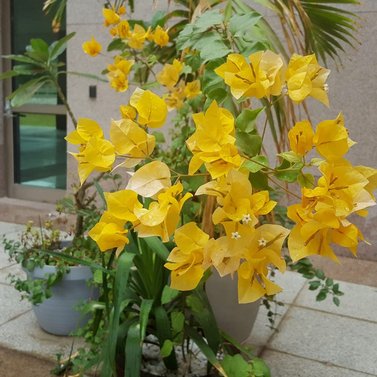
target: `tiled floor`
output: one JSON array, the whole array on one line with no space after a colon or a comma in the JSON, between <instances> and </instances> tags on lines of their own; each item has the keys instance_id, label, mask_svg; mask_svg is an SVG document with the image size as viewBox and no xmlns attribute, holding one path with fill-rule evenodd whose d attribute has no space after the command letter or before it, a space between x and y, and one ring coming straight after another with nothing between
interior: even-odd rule
<instances>
[{"instance_id":1,"label":"tiled floor","mask_svg":"<svg viewBox=\"0 0 377 377\"><path fill-rule=\"evenodd\" d=\"M265 309L261 308L252 333L248 340L271 368L272 377L358 377L377 376L377 288L341 281L341 289L345 294L341 299L341 304L339 308L332 304L331 300L319 303L315 302L315 294L307 289L304 278L294 272L288 272L283 275L277 276L276 281L285 289L278 299L286 304L279 308L279 315L276 322L277 330L268 329ZM8 285L6 278L9 272L15 272L18 266L10 264L0 247L0 344L8 348L29 352L49 359L57 353L68 353L72 344L73 338L52 336L42 331L37 324L29 304L20 300L18 293ZM20 226L0 222L0 235L5 234L9 237L13 237L21 230Z\"/></svg>"}]
</instances>

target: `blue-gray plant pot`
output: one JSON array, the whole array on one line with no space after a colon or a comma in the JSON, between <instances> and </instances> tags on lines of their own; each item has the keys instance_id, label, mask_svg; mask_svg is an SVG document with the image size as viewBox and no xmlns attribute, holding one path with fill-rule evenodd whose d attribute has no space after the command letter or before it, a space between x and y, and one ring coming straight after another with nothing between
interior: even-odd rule
<instances>
[{"instance_id":1,"label":"blue-gray plant pot","mask_svg":"<svg viewBox=\"0 0 377 377\"><path fill-rule=\"evenodd\" d=\"M52 287L52 297L37 305L33 305L33 309L40 327L47 332L56 335L68 335L86 324L91 316L85 315L77 310L77 306L85 301L97 299L99 294L98 288L88 285L88 281L92 278L93 274L90 268L85 266L74 266L70 268L70 272L64 275L61 281L56 284ZM43 279L48 274L53 274L56 270L55 266L46 266L42 268L35 268L33 272L28 272L30 279Z\"/></svg>"}]
</instances>

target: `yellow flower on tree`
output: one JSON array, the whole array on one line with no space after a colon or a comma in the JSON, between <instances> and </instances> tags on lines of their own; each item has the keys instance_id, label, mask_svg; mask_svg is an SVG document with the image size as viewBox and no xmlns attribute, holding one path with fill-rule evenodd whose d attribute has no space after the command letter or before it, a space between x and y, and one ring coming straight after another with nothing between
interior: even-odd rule
<instances>
[{"instance_id":1,"label":"yellow flower on tree","mask_svg":"<svg viewBox=\"0 0 377 377\"><path fill-rule=\"evenodd\" d=\"M186 291L194 289L199 283L205 271L202 266L203 258L203 249L208 242L209 236L205 233L194 223L191 222L184 225L175 231L174 240L177 246L170 253L165 267L171 271L171 288Z\"/></svg>"},{"instance_id":2,"label":"yellow flower on tree","mask_svg":"<svg viewBox=\"0 0 377 377\"><path fill-rule=\"evenodd\" d=\"M156 128L161 127L165 122L167 115L168 111L166 103L157 95L149 90L144 90L137 88L132 95L130 99L130 104L137 110L138 116L138 123L149 127Z\"/></svg>"},{"instance_id":3,"label":"yellow flower on tree","mask_svg":"<svg viewBox=\"0 0 377 377\"><path fill-rule=\"evenodd\" d=\"M166 46L169 42L169 36L167 31L162 28L158 25L153 34L153 40L158 46L162 47Z\"/></svg>"},{"instance_id":4,"label":"yellow flower on tree","mask_svg":"<svg viewBox=\"0 0 377 377\"><path fill-rule=\"evenodd\" d=\"M92 137L85 145L86 146L81 147L79 153L69 153L74 156L78 162L78 169L80 181L81 185L86 180L93 171L102 172L110 171L115 160L115 149L112 143L105 139L96 137Z\"/></svg>"},{"instance_id":5,"label":"yellow flower on tree","mask_svg":"<svg viewBox=\"0 0 377 377\"><path fill-rule=\"evenodd\" d=\"M88 234L97 244L100 250L103 252L110 250L117 247L117 253L121 252L129 241L127 235L128 231L119 223L115 222L109 222L100 221L90 230Z\"/></svg>"},{"instance_id":6,"label":"yellow flower on tree","mask_svg":"<svg viewBox=\"0 0 377 377\"><path fill-rule=\"evenodd\" d=\"M344 125L344 118L342 114L339 114L337 118L333 120L327 120L320 122L317 126L315 134L313 140L315 146L318 153L328 160L336 160L341 158L348 152L350 147L354 144L348 136L348 132Z\"/></svg>"},{"instance_id":7,"label":"yellow flower on tree","mask_svg":"<svg viewBox=\"0 0 377 377\"><path fill-rule=\"evenodd\" d=\"M146 237L157 236L161 238L163 242L168 242L170 237L174 232L180 220L180 213L184 203L192 196L189 192L182 196L183 187L181 183L178 183L157 195L157 201L153 201L150 203L148 208L136 208L134 212L137 217L138 221L135 225L135 229L138 233L138 237Z\"/></svg>"},{"instance_id":8,"label":"yellow flower on tree","mask_svg":"<svg viewBox=\"0 0 377 377\"><path fill-rule=\"evenodd\" d=\"M82 48L85 53L93 57L97 56L101 51L102 49L102 45L92 36L91 40L87 41L82 44Z\"/></svg>"},{"instance_id":9,"label":"yellow flower on tree","mask_svg":"<svg viewBox=\"0 0 377 377\"><path fill-rule=\"evenodd\" d=\"M265 295L273 295L282 291L283 289L268 279L268 268L271 264L275 266L283 273L286 267L285 262L281 255L281 251L283 243L290 231L281 226L269 224L264 224L257 228L250 237L249 245L247 250L243 257L244 260L238 269L238 299L239 303L246 303L253 302Z\"/></svg>"},{"instance_id":10,"label":"yellow flower on tree","mask_svg":"<svg viewBox=\"0 0 377 377\"><path fill-rule=\"evenodd\" d=\"M203 92L201 92L200 81L198 80L194 80L194 81L187 83L185 87L184 92L185 96L189 99L195 98L197 96Z\"/></svg>"},{"instance_id":11,"label":"yellow flower on tree","mask_svg":"<svg viewBox=\"0 0 377 377\"><path fill-rule=\"evenodd\" d=\"M244 97L254 97L258 98L281 95L284 78L284 63L281 57L270 50L258 52L250 55L249 58L250 64L241 54L230 54L227 58L227 62L220 66L215 71L219 76L223 78L226 84L230 87L232 95L237 99Z\"/></svg>"},{"instance_id":12,"label":"yellow flower on tree","mask_svg":"<svg viewBox=\"0 0 377 377\"><path fill-rule=\"evenodd\" d=\"M162 70L157 75L157 80L161 85L165 86L170 89L172 89L177 83L182 72L184 65L185 64L176 59L175 58L172 64L165 64Z\"/></svg>"},{"instance_id":13,"label":"yellow flower on tree","mask_svg":"<svg viewBox=\"0 0 377 377\"><path fill-rule=\"evenodd\" d=\"M110 34L114 37L118 37L121 39L125 39L129 37L130 33L130 26L127 20L122 20L116 25L110 29Z\"/></svg>"},{"instance_id":14,"label":"yellow flower on tree","mask_svg":"<svg viewBox=\"0 0 377 377\"><path fill-rule=\"evenodd\" d=\"M107 28L110 25L117 24L120 20L120 16L114 9L108 8L103 8L102 11L104 19L104 24Z\"/></svg>"},{"instance_id":15,"label":"yellow flower on tree","mask_svg":"<svg viewBox=\"0 0 377 377\"><path fill-rule=\"evenodd\" d=\"M101 126L95 121L91 119L87 118L79 118L75 130L68 134L65 138L65 140L72 144L77 145L82 145L87 143L92 137L103 138L103 132Z\"/></svg>"},{"instance_id":16,"label":"yellow flower on tree","mask_svg":"<svg viewBox=\"0 0 377 377\"><path fill-rule=\"evenodd\" d=\"M121 155L126 157L126 160L123 166L128 167L134 167L145 158L151 155L155 147L155 138L153 135L149 135L144 129L130 119L124 119L116 121L112 120L110 128L110 139L114 145L116 154Z\"/></svg>"},{"instance_id":17,"label":"yellow flower on tree","mask_svg":"<svg viewBox=\"0 0 377 377\"><path fill-rule=\"evenodd\" d=\"M128 44L131 48L139 50L143 48L144 46L145 41L148 37L149 33L149 30L146 31L141 25L137 24L136 23L132 31L131 30L128 36Z\"/></svg>"},{"instance_id":18,"label":"yellow flower on tree","mask_svg":"<svg viewBox=\"0 0 377 377\"><path fill-rule=\"evenodd\" d=\"M327 86L326 82L327 78L330 73L330 70L326 69L318 64L315 54L304 56L293 54L288 65L286 76L288 95L294 102L301 102L310 96L329 106L329 102L327 92Z\"/></svg>"},{"instance_id":19,"label":"yellow flower on tree","mask_svg":"<svg viewBox=\"0 0 377 377\"><path fill-rule=\"evenodd\" d=\"M314 132L310 122L306 120L306 121L297 122L293 128L288 132L288 138L290 143L290 147L292 151L301 156L305 156L309 152L310 152L313 146L313 142Z\"/></svg>"},{"instance_id":20,"label":"yellow flower on tree","mask_svg":"<svg viewBox=\"0 0 377 377\"><path fill-rule=\"evenodd\" d=\"M127 90L129 85L128 76L135 61L125 59L119 56L116 56L113 64L109 64L107 68L109 72L107 76L110 82L111 87L112 87L119 92L123 92Z\"/></svg>"},{"instance_id":21,"label":"yellow flower on tree","mask_svg":"<svg viewBox=\"0 0 377 377\"><path fill-rule=\"evenodd\" d=\"M122 118L126 119L135 120L137 113L135 108L129 105L121 105L119 108Z\"/></svg>"}]
</instances>

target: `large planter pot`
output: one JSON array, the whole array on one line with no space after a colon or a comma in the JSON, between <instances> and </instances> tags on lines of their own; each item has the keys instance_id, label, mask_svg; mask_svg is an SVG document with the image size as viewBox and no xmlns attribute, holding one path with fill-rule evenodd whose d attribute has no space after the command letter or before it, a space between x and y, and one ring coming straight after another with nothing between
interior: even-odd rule
<instances>
[{"instance_id":1,"label":"large planter pot","mask_svg":"<svg viewBox=\"0 0 377 377\"><path fill-rule=\"evenodd\" d=\"M206 283L206 289L207 295L219 327L221 329L238 341L241 342L245 341L250 335L257 316L260 305L260 300L249 304L238 304L237 280L236 276L232 279L230 276L220 277L217 271L213 271Z\"/></svg>"},{"instance_id":2,"label":"large planter pot","mask_svg":"<svg viewBox=\"0 0 377 377\"><path fill-rule=\"evenodd\" d=\"M85 301L98 298L98 288L88 285L88 281L92 278L92 272L89 267L83 266L74 266L70 268L70 272L64 275L61 281L60 281L52 287L52 297L37 305L33 305L33 309L40 327L49 333L56 335L67 335L86 324L90 316L84 315L77 310L76 306ZM56 266L46 266L42 268L35 268L34 271L28 273L30 279L41 279L45 278L46 274L51 274L56 272Z\"/></svg>"}]
</instances>

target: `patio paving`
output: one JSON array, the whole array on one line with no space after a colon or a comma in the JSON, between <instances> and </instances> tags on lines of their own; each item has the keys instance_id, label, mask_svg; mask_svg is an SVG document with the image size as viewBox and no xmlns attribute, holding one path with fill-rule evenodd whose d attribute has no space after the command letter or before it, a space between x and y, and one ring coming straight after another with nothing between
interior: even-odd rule
<instances>
[{"instance_id":1,"label":"patio paving","mask_svg":"<svg viewBox=\"0 0 377 377\"><path fill-rule=\"evenodd\" d=\"M275 331L268 328L266 310L262 307L259 313L253 330L247 342L255 347L257 353L270 365L272 377L358 377L377 376L377 278L370 280L374 286L361 285L350 282L340 282L340 289L346 294L341 299L340 307L336 307L330 300L319 303L315 302L315 292L308 291L305 279L293 272L287 272L283 275L278 275L275 280L285 289L278 299L286 304L279 307ZM68 354L72 345L73 337L58 337L46 333L39 328L29 304L20 300L19 294L9 284L6 278L9 272L14 273L19 267L8 261L0 246L0 346L24 352L50 360L58 353ZM21 228L15 225L0 222L0 235L5 234L10 237L15 237ZM350 277L345 270L344 280ZM368 271L377 271L369 265ZM364 272L361 264L359 273Z\"/></svg>"}]
</instances>

